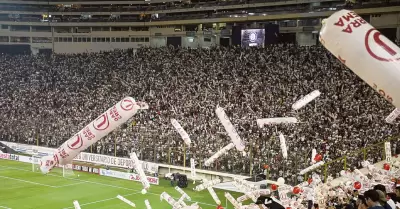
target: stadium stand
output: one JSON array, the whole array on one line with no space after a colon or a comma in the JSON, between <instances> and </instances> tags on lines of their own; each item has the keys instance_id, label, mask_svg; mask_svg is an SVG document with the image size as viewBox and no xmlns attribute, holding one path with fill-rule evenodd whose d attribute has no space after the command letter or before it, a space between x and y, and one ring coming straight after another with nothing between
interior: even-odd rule
<instances>
[{"instance_id":1,"label":"stadium stand","mask_svg":"<svg viewBox=\"0 0 400 209\"><path fill-rule=\"evenodd\" d=\"M108 52L71 55L1 55L0 60L1 110L2 114L0 132L2 140L32 144L38 142L40 146L57 147L104 110L125 95L134 95L138 99L149 103L150 111L142 112L124 127L102 140L89 150L96 153L125 156L131 151L137 152L142 160L166 163L170 154L170 164L183 165L182 142L170 123L170 118L177 118L192 137L193 147L185 153L199 161L203 161L229 141L213 110L218 105L224 107L242 137L250 144L245 157L236 152L230 153L208 168L235 173L260 173L264 164L270 165L271 178L283 176L290 182L295 182L299 171L308 165L311 149L315 148L329 160L343 156L347 153L398 135L397 123L392 125L384 123L384 117L392 111L390 105L321 47L301 47L293 45L275 45L264 48L243 49L235 47L206 49L142 48L133 53L128 51L116 50ZM287 161L282 160L278 141L274 139L277 133L275 128L259 129L255 122L257 118L277 117L280 116L298 116L301 124L279 127L279 131L287 134L289 157ZM319 89L323 94L317 101L296 113L291 111L291 105L295 100L315 89ZM382 160L382 154L372 151L368 156L371 161ZM347 166L358 166L359 158L347 160ZM398 153L397 141L392 143L393 153ZM331 170L335 176L340 170ZM255 165L250 168L250 160Z\"/></svg>"},{"instance_id":2,"label":"stadium stand","mask_svg":"<svg viewBox=\"0 0 400 209\"><path fill-rule=\"evenodd\" d=\"M321 19L342 8L353 7L368 21L378 22L378 17L400 12L399 1L381 2L362 2L355 4L332 0L314 1L310 0L292 1L179 1L166 0L162 1L80 1L75 4L65 4L61 1L0 1L0 53L0 97L1 123L0 132L1 140L45 146L57 147L101 112L124 96L131 95L150 104L150 111L142 113L127 125L90 148L89 152L121 156L127 156L130 151L137 152L142 160L179 165L188 165L189 156L196 158L197 162L202 162L229 141L213 111L217 105L224 107L244 139L250 144L245 156L232 152L206 169L217 169L226 172L252 174L263 172L263 165L270 165L270 178L285 177L288 182L298 182L304 177L296 174L309 164L308 160L312 148L316 148L328 160L343 156L357 149L398 136L397 124L386 124L383 117L389 114L392 107L371 89L357 78L317 43ZM279 25L278 43L261 48L243 48L231 46L235 27L244 29L265 28L269 24ZM257 118L295 115L301 119L300 125L260 129L254 123ZM291 112L290 107L295 100L317 88L323 93L315 103L297 112ZM186 151L169 121L171 117L176 118L191 135L194 146ZM288 133L287 140L290 151L288 160L284 162L279 151L279 144L276 139L277 131ZM370 160L375 162L382 159L381 153L371 151ZM359 166L359 157L347 159L347 166ZM337 175L340 169L329 169L331 175ZM397 142L393 142L393 153L398 153ZM392 40L396 39L397 28L394 35L388 35ZM377 17L372 12L380 12Z\"/></svg>"}]
</instances>

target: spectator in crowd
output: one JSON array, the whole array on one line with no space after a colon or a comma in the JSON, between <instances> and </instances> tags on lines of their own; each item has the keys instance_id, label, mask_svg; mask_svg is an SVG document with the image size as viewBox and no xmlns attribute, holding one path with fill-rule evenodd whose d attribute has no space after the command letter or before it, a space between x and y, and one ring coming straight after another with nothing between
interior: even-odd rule
<instances>
[{"instance_id":1,"label":"spectator in crowd","mask_svg":"<svg viewBox=\"0 0 400 209\"><path fill-rule=\"evenodd\" d=\"M386 209L396 209L396 207L394 201L391 199L387 200L387 198L386 189L384 185L380 184L374 186L374 190L377 190L379 192L381 201L381 205Z\"/></svg>"},{"instance_id":2,"label":"spectator in crowd","mask_svg":"<svg viewBox=\"0 0 400 209\"><path fill-rule=\"evenodd\" d=\"M363 195L359 195L357 201L357 208L360 209L367 209L368 207L365 197Z\"/></svg>"},{"instance_id":3,"label":"spectator in crowd","mask_svg":"<svg viewBox=\"0 0 400 209\"><path fill-rule=\"evenodd\" d=\"M398 203L398 199L397 198L396 193L387 193L388 198L390 198L390 200L388 200L388 203L391 199L393 201L395 206L396 206L396 203Z\"/></svg>"},{"instance_id":4,"label":"spectator in crowd","mask_svg":"<svg viewBox=\"0 0 400 209\"><path fill-rule=\"evenodd\" d=\"M380 203L380 199L379 195L378 190L369 190L364 193L364 196L369 209L384 209L384 207L382 207Z\"/></svg>"},{"instance_id":5,"label":"spectator in crowd","mask_svg":"<svg viewBox=\"0 0 400 209\"><path fill-rule=\"evenodd\" d=\"M140 160L185 166L190 165L190 158L194 158L198 168L248 175L264 172L264 165L269 165L267 177L271 179L282 177L290 184L302 181L304 176L298 175L299 171L310 165L311 150L315 148L327 161L338 158L371 145L399 135L398 122L389 125L383 120L394 108L371 88L345 67L321 46L305 47L278 44L263 48L215 47L208 49L198 49L163 47L159 48L142 48L135 50L116 50L102 53L38 55L0 55L0 62L0 123L0 136L3 140L52 147L58 147L117 101L128 95L149 104L150 110L141 111L123 126L90 147L85 151L100 154L128 157L130 152L136 152ZM223 107L241 137L246 143L245 155L233 149L209 166L204 166L204 161L231 141L215 114L215 109L218 105ZM297 116L299 124L257 127L256 118ZM291 106L298 99L316 89L323 93L317 99L298 111L292 111ZM170 122L171 117L178 120L191 137L192 144L190 148L184 146L182 141ZM327 174L337 177L342 169L344 160L327 165ZM366 153L366 160L373 162L382 160L381 148L373 148ZM359 167L364 155L348 155L346 161L347 167ZM285 135L288 151L288 159L282 157L278 136L279 131ZM398 150L397 141L392 141L392 154ZM322 173L322 168L315 171Z\"/></svg>"},{"instance_id":6,"label":"spectator in crowd","mask_svg":"<svg viewBox=\"0 0 400 209\"><path fill-rule=\"evenodd\" d=\"M395 191L397 202L400 202L400 186L398 182L397 182Z\"/></svg>"}]
</instances>

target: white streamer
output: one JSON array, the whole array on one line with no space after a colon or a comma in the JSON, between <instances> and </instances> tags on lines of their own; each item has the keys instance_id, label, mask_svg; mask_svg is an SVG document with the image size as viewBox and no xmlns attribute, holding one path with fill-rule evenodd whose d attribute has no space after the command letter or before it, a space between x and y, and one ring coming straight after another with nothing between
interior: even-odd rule
<instances>
[{"instance_id":1,"label":"white streamer","mask_svg":"<svg viewBox=\"0 0 400 209\"><path fill-rule=\"evenodd\" d=\"M181 203L176 202L168 193L164 192L160 195L160 199L162 200L166 200L170 206L171 205L174 208L179 209L177 208L182 208L180 204Z\"/></svg>"},{"instance_id":2,"label":"white streamer","mask_svg":"<svg viewBox=\"0 0 400 209\"><path fill-rule=\"evenodd\" d=\"M219 107L216 109L216 113L219 119L227 132L233 143L238 151L244 151L245 147L245 145L243 141L241 139L236 130L230 121L223 109L224 108Z\"/></svg>"},{"instance_id":3,"label":"white streamer","mask_svg":"<svg viewBox=\"0 0 400 209\"><path fill-rule=\"evenodd\" d=\"M249 199L251 199L245 194L241 196L236 199L237 201L237 202L241 203Z\"/></svg>"},{"instance_id":4,"label":"white streamer","mask_svg":"<svg viewBox=\"0 0 400 209\"><path fill-rule=\"evenodd\" d=\"M235 200L230 193L226 192L225 193L226 200L227 198L228 200L235 208L236 209L241 209L241 207L242 205Z\"/></svg>"},{"instance_id":5,"label":"white streamer","mask_svg":"<svg viewBox=\"0 0 400 209\"><path fill-rule=\"evenodd\" d=\"M174 119L171 119L171 122L174 127L181 136L183 140L187 146L190 146L191 142L191 140L189 136L186 131L182 128L178 121Z\"/></svg>"},{"instance_id":6,"label":"white streamer","mask_svg":"<svg viewBox=\"0 0 400 209\"><path fill-rule=\"evenodd\" d=\"M315 161L315 157L317 154L315 147L313 150L312 148L312 152L311 161L313 163L317 162Z\"/></svg>"},{"instance_id":7,"label":"white streamer","mask_svg":"<svg viewBox=\"0 0 400 209\"><path fill-rule=\"evenodd\" d=\"M287 150L285 138L283 134L281 132L279 136L280 142L280 146L282 154L284 159L287 159L288 155Z\"/></svg>"},{"instance_id":8,"label":"white streamer","mask_svg":"<svg viewBox=\"0 0 400 209\"><path fill-rule=\"evenodd\" d=\"M217 205L221 205L221 201L220 200L215 192L212 187L209 187L207 188L214 201L215 201Z\"/></svg>"},{"instance_id":9,"label":"white streamer","mask_svg":"<svg viewBox=\"0 0 400 209\"><path fill-rule=\"evenodd\" d=\"M392 159L391 148L391 144L389 140L388 142L386 142L384 143L385 149L386 162L391 163Z\"/></svg>"},{"instance_id":10,"label":"white streamer","mask_svg":"<svg viewBox=\"0 0 400 209\"><path fill-rule=\"evenodd\" d=\"M189 201L191 201L191 198L187 195L188 194L184 192L180 187L176 186L175 189L177 191Z\"/></svg>"},{"instance_id":11,"label":"white streamer","mask_svg":"<svg viewBox=\"0 0 400 209\"><path fill-rule=\"evenodd\" d=\"M235 146L233 145L235 144L231 143L221 149L208 159L205 161L205 165L208 166L209 166L218 158L222 155L226 153Z\"/></svg>"},{"instance_id":12,"label":"white streamer","mask_svg":"<svg viewBox=\"0 0 400 209\"><path fill-rule=\"evenodd\" d=\"M386 123L393 123L400 114L400 109L398 108L395 109L395 110L391 112L389 116L385 119Z\"/></svg>"},{"instance_id":13,"label":"white streamer","mask_svg":"<svg viewBox=\"0 0 400 209\"><path fill-rule=\"evenodd\" d=\"M194 181L196 177L196 175L195 162L194 158L192 158L190 159L191 171L191 176Z\"/></svg>"},{"instance_id":14,"label":"white streamer","mask_svg":"<svg viewBox=\"0 0 400 209\"><path fill-rule=\"evenodd\" d=\"M181 198L176 202L179 203L180 206L185 207L187 206L185 202L183 201L189 196L185 194L186 195L182 195Z\"/></svg>"},{"instance_id":15,"label":"white streamer","mask_svg":"<svg viewBox=\"0 0 400 209\"><path fill-rule=\"evenodd\" d=\"M280 117L276 118L273 118L257 119L257 123L260 128L261 128L265 125L273 125L280 124L285 123L283 124L292 123L298 123L298 122L297 118L291 117Z\"/></svg>"},{"instance_id":16,"label":"white streamer","mask_svg":"<svg viewBox=\"0 0 400 209\"><path fill-rule=\"evenodd\" d=\"M146 209L152 209L152 208L148 200L146 198L145 203Z\"/></svg>"},{"instance_id":17,"label":"white streamer","mask_svg":"<svg viewBox=\"0 0 400 209\"><path fill-rule=\"evenodd\" d=\"M79 202L76 200L74 202L73 200L74 208L77 209L81 209Z\"/></svg>"},{"instance_id":18,"label":"white streamer","mask_svg":"<svg viewBox=\"0 0 400 209\"><path fill-rule=\"evenodd\" d=\"M308 167L300 171L301 176L302 175L309 172L310 171L311 171L319 167L320 166L324 165L324 161L321 161Z\"/></svg>"},{"instance_id":19,"label":"white streamer","mask_svg":"<svg viewBox=\"0 0 400 209\"><path fill-rule=\"evenodd\" d=\"M129 205L135 208L136 207L134 203L120 195L117 195L117 198Z\"/></svg>"},{"instance_id":20,"label":"white streamer","mask_svg":"<svg viewBox=\"0 0 400 209\"><path fill-rule=\"evenodd\" d=\"M205 189L206 188L211 187L215 185L220 183L221 180L219 179L215 179L210 181L204 180L202 181L205 182L201 184L196 186L193 190L197 191L201 191Z\"/></svg>"},{"instance_id":21,"label":"white streamer","mask_svg":"<svg viewBox=\"0 0 400 209\"><path fill-rule=\"evenodd\" d=\"M322 94L320 92L319 90L314 90L314 91L301 98L301 99L297 101L292 105L292 109L295 110L297 110L303 107L310 102L315 99Z\"/></svg>"},{"instance_id":22,"label":"white streamer","mask_svg":"<svg viewBox=\"0 0 400 209\"><path fill-rule=\"evenodd\" d=\"M144 172L142 168L142 166L135 152L131 153L130 157L133 161L134 165L134 167L136 171L139 175L140 176L140 180L144 188L142 191L142 195L143 194L147 193L147 191L150 187L150 185L148 181L147 177Z\"/></svg>"},{"instance_id":23,"label":"white streamer","mask_svg":"<svg viewBox=\"0 0 400 209\"><path fill-rule=\"evenodd\" d=\"M258 189L256 185L252 184L249 184L246 180L242 179L241 179L234 177L234 181L233 183L237 188L242 189L246 192L253 191Z\"/></svg>"}]
</instances>

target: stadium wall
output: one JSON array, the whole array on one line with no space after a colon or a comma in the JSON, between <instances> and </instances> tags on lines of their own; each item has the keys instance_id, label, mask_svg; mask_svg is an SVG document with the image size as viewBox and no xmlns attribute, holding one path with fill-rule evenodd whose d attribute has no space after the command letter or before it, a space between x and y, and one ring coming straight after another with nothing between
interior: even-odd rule
<instances>
[{"instance_id":1,"label":"stadium wall","mask_svg":"<svg viewBox=\"0 0 400 209\"><path fill-rule=\"evenodd\" d=\"M371 15L370 20L370 24L377 28L398 28L398 27L400 23L400 13L392 13L388 14L375 14Z\"/></svg>"},{"instance_id":2,"label":"stadium wall","mask_svg":"<svg viewBox=\"0 0 400 209\"><path fill-rule=\"evenodd\" d=\"M306 46L315 45L317 42L316 34L320 28L319 24L312 26L305 25L301 22L307 18L320 21L325 17L333 13L335 11L327 11L325 12L281 14L262 16L249 16L244 19L242 17L209 19L199 20L186 20L147 22L106 22L102 23L94 22L53 22L49 23L41 22L30 22L0 21L0 44L14 45L19 44L30 44L32 53L39 53L40 49L45 49L50 50L56 53L74 53L107 51L115 49L138 48L145 46L158 47L167 46L167 37L181 37L180 46L194 48L203 47L207 48L214 45L220 45L220 38L229 35L223 34L221 29L218 24L215 30L209 31L201 31L202 23L235 23L245 22L251 24L251 27L261 27L259 24L265 21L274 22L274 24L283 23L286 21L291 21L295 24L279 24L281 33L292 33L296 34L296 40L299 45ZM356 9L356 12L378 29L391 29L394 31L391 40L400 39L400 6L391 6L393 7ZM198 25L199 31L186 31L186 24ZM110 41L113 38L129 38L129 41L121 42ZM127 30L122 31L114 31L114 27L122 27ZM81 42L75 40L82 37L87 38L89 41ZM95 41L96 38L106 38L108 41ZM46 32L38 29L40 27L47 27ZM67 37L68 41L58 39L63 39ZM11 11L2 11L8 14ZM230 33L229 25L227 29Z\"/></svg>"},{"instance_id":3,"label":"stadium wall","mask_svg":"<svg viewBox=\"0 0 400 209\"><path fill-rule=\"evenodd\" d=\"M87 153L82 153L74 160L78 161L112 166L112 167L129 168L129 158L120 158L111 156L95 154ZM190 174L192 168L186 167L178 166L148 162L143 161L144 164L142 166L145 171L156 172L158 171L159 176L163 176L168 173L173 173ZM42 156L51 155L57 150L53 148L42 147L31 145L15 143L12 142L0 141L2 143L21 153L32 155L38 155ZM227 181L231 181L234 178L250 178L249 176L245 176L219 172L199 169L196 169L196 173L197 179L206 179L210 180L222 177ZM83 155L87 155L89 157L83 157ZM188 175L189 180L191 175ZM95 160L93 156L96 156Z\"/></svg>"},{"instance_id":4,"label":"stadium wall","mask_svg":"<svg viewBox=\"0 0 400 209\"><path fill-rule=\"evenodd\" d=\"M90 43L55 43L54 46L54 52L57 53L85 53L85 52L89 53L94 52L107 51L115 49L125 49L134 48L147 47L151 45L147 42L148 43L143 43L121 42L120 43L114 42L94 43L88 42ZM31 47L34 48L36 47Z\"/></svg>"}]
</instances>

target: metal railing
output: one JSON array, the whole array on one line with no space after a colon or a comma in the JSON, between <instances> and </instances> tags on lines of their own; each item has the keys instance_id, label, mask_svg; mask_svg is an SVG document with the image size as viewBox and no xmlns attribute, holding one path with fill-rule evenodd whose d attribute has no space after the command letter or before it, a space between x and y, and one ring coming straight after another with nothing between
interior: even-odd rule
<instances>
[{"instance_id":1,"label":"metal railing","mask_svg":"<svg viewBox=\"0 0 400 209\"><path fill-rule=\"evenodd\" d=\"M195 147L188 148L181 141L176 134L167 134L162 136L156 131L150 131L145 128L132 126L124 129L118 129L100 141L88 148L86 152L124 157L128 157L131 151L135 151L140 159L144 161L149 161L162 164L190 167L190 158L194 157L197 162L196 168L201 169L253 176L256 170L261 172L263 164L275 165L273 170L267 170L267 178L276 178L279 171L288 171L295 175L301 169L305 168L308 163L309 156L311 155L311 149L297 155L302 157L289 157L290 164L289 168L286 164L279 156L280 151L277 145L272 146L267 144L273 144L274 138L259 140L262 142L268 142L255 147L251 143L246 149L248 155L244 157L238 152L228 156L223 156L215 161L212 166L204 166L204 160L210 157L214 153L201 152ZM324 165L309 173L304 175L305 180L313 172L319 173L326 180L328 176L339 177L340 171L361 166L361 162L367 160L373 163L380 161L385 158L385 154L384 143L391 140L393 148L400 148L398 137L394 137L385 141L347 153L346 155L327 162ZM48 127L48 130L36 130L37 124L19 122L19 133L11 132L15 135L4 137L4 134L0 133L1 140L27 144L57 148L71 136L60 136L60 134L77 132L76 128L64 128L62 131L50 124L41 124L41 127ZM286 179L290 183L298 183L297 176L292 176L292 180ZM262 153L259 149L266 146L269 146L266 153ZM183 146L174 146L171 142L178 142ZM125 134L129 135L124 138L120 138ZM136 136L134 140L132 134ZM129 148L125 148L128 143ZM397 150L391 152L398 153ZM275 155L270 153L275 152Z\"/></svg>"},{"instance_id":2,"label":"metal railing","mask_svg":"<svg viewBox=\"0 0 400 209\"><path fill-rule=\"evenodd\" d=\"M356 151L348 153L344 156L335 159L327 162L321 167L309 172L304 176L304 180L307 180L310 174L314 172L320 174L325 182L329 175L335 178L340 177L340 171L355 168L360 168L363 161L368 161L372 163L376 163L385 159L385 142L391 142L391 149L392 155L398 153L397 150L394 153L392 148L394 147L398 148L397 144L400 142L398 137L393 137L385 141L366 147L360 149Z\"/></svg>"}]
</instances>

